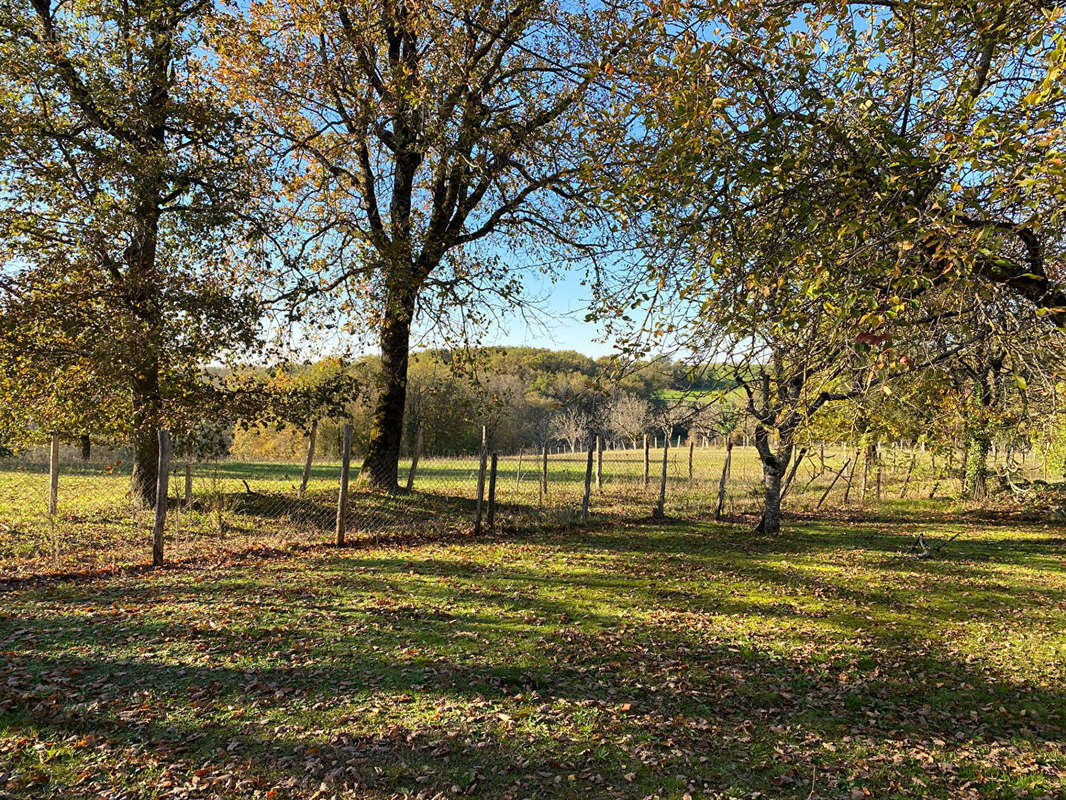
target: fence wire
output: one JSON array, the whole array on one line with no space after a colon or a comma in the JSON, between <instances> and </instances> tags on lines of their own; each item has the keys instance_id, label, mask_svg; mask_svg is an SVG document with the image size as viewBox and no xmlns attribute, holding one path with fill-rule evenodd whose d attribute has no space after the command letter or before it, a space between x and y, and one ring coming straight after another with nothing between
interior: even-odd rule
<instances>
[{"instance_id":1,"label":"fence wire","mask_svg":"<svg viewBox=\"0 0 1066 800\"><path fill-rule=\"evenodd\" d=\"M352 454L349 492L341 518L345 544L430 541L480 532L521 533L586 523L584 504L589 449L554 444L505 453L486 448L484 481L479 454L443 457L422 454L411 477L411 458L400 461L399 484L412 490L388 494L364 488L358 480L359 454ZM0 460L0 581L46 572L112 569L152 562L154 509L132 502L129 452L96 449L87 460L76 447L59 446L54 470L47 445ZM342 464L336 460L313 460L305 484L302 461L175 460L170 463L163 543L165 561L225 559L230 554L260 548L290 549L336 543ZM886 446L870 462L853 445L821 444L807 447L796 469L782 507L788 512L886 506L906 498L936 504L959 493L958 468L920 447ZM754 447L737 445L728 452L722 441L675 439L666 450L664 516L683 519L712 518L722 498L721 513L727 518L759 512L762 500L762 469ZM586 522L646 519L655 511L662 483L664 452L662 435L644 447L640 442L603 442L593 447Z\"/></svg>"}]
</instances>

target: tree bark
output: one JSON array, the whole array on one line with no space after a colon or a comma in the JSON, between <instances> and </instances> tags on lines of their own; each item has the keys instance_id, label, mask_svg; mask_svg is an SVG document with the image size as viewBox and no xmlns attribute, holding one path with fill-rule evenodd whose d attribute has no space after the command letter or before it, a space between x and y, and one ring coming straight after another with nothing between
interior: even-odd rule
<instances>
[{"instance_id":1,"label":"tree bark","mask_svg":"<svg viewBox=\"0 0 1066 800\"><path fill-rule=\"evenodd\" d=\"M414 312L416 289L408 285L392 286L388 292L385 315L380 334L381 362L381 387L372 413L368 448L360 474L360 479L366 486L391 492L398 491L398 465L403 434L403 420L406 402L410 333Z\"/></svg>"},{"instance_id":2,"label":"tree bark","mask_svg":"<svg viewBox=\"0 0 1066 800\"><path fill-rule=\"evenodd\" d=\"M50 518L54 517L56 513L57 507L59 472L59 438L58 434L53 433L50 438L49 459L49 482L48 505L48 514Z\"/></svg>"},{"instance_id":3,"label":"tree bark","mask_svg":"<svg viewBox=\"0 0 1066 800\"><path fill-rule=\"evenodd\" d=\"M153 358L147 364L142 366L132 380L133 420L132 442L133 454L131 481L131 496L134 503L144 508L154 507L157 481L159 448L158 435L162 406L159 384L158 361Z\"/></svg>"},{"instance_id":4,"label":"tree bark","mask_svg":"<svg viewBox=\"0 0 1066 800\"><path fill-rule=\"evenodd\" d=\"M776 452L770 446L770 431L761 425L756 429L755 443L763 469L764 497L764 508L762 517L755 531L764 534L777 534L780 530L782 483L793 455L795 428L794 424L777 430L778 436L778 444Z\"/></svg>"},{"instance_id":5,"label":"tree bark","mask_svg":"<svg viewBox=\"0 0 1066 800\"><path fill-rule=\"evenodd\" d=\"M780 532L781 500L781 491L783 471L764 462L763 467L763 480L765 489L763 518L757 529L759 533L768 534L776 534Z\"/></svg>"},{"instance_id":6,"label":"tree bark","mask_svg":"<svg viewBox=\"0 0 1066 800\"><path fill-rule=\"evenodd\" d=\"M80 438L81 454L82 461L89 461L91 457L91 439L89 434L82 434Z\"/></svg>"},{"instance_id":7,"label":"tree bark","mask_svg":"<svg viewBox=\"0 0 1066 800\"><path fill-rule=\"evenodd\" d=\"M138 197L135 213L133 237L124 254L127 269L125 295L129 313L135 326L127 342L131 371L133 461L131 479L131 493L134 503L149 508L155 506L160 441L157 433L162 426L163 403L160 388L160 357L163 341L163 322L160 311L160 280L157 270L158 229L160 215L159 176L150 174L141 178L135 190ZM143 146L144 151L154 151L153 155L163 151L165 130L158 119L149 134L152 143ZM156 65L164 70L155 76L160 87L166 85L165 65ZM165 94L155 102L166 103Z\"/></svg>"},{"instance_id":8,"label":"tree bark","mask_svg":"<svg viewBox=\"0 0 1066 800\"><path fill-rule=\"evenodd\" d=\"M349 482L352 427L346 422L343 428L342 462L335 527L336 544L342 547L345 543Z\"/></svg>"}]
</instances>

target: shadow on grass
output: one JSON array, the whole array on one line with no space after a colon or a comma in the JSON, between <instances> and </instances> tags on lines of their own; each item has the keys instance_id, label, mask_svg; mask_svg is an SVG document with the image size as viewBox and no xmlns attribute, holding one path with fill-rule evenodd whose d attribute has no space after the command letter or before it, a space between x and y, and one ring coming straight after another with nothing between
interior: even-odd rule
<instances>
[{"instance_id":1,"label":"shadow on grass","mask_svg":"<svg viewBox=\"0 0 1066 800\"><path fill-rule=\"evenodd\" d=\"M250 543L209 553L168 559L164 569L192 569L205 566L291 556L297 553L326 550L335 547L336 499L331 493L308 493L304 497L252 490L226 493L213 501L197 500L187 508L172 500L171 520L175 519L179 510L184 515L183 536L214 542L220 538L213 527L215 503L223 504L224 531L252 536L265 530L285 543ZM469 541L474 534L477 502L471 498L417 491L389 494L354 488L350 495L346 517L346 548L366 548L386 545L411 546L433 542ZM487 506L483 507L481 539L535 535L539 532L572 530L576 520L573 510L564 506L535 507L522 504L497 502L495 529L488 527ZM52 569L46 562L40 571L0 577L0 594L28 586L47 586L70 582L90 582L116 575L143 575L157 570L149 564L123 562L99 568ZM92 518L97 524L132 524L132 521L98 516ZM189 512L193 512L209 522L190 529ZM604 525L616 517L601 512L591 526ZM112 540L130 532L124 529L121 533L108 532ZM150 525L150 517L144 514L145 525ZM140 558L150 555L143 547ZM145 542L150 531L144 529Z\"/></svg>"},{"instance_id":2,"label":"shadow on grass","mask_svg":"<svg viewBox=\"0 0 1066 800\"><path fill-rule=\"evenodd\" d=\"M474 615L393 614L377 619L369 608L370 627L326 626L329 636L317 636L304 619L255 616L231 631L189 625L180 642L207 663L174 663L174 656L152 655L183 626L99 620L90 627L59 615L41 620L47 627L2 666L0 720L9 735L61 741L88 735L106 743L105 760L87 770L97 781L113 780L106 759L136 759L138 753L187 773L190 762L208 774L239 774L259 788L290 787L294 795L309 796L324 783L333 791L456 793L480 796L642 797L652 791L679 797L690 781L702 789L784 797L839 796L858 780L877 796L893 793L912 774L924 779L922 796L956 797L989 768L988 748L1003 750L1007 765L1021 758L1060 758L1066 727L1063 692L998 679L975 662L950 658L928 642L912 639L852 652L788 651L693 639L693 632L655 623L569 632L546 641L534 632L513 631L487 645L474 638L500 621ZM100 649L112 639L138 655L134 659L55 652L61 647ZM270 667L239 655L260 640L275 657ZM218 605L230 603L232 586L220 583L215 590ZM70 790L61 773L50 789L58 797ZM419 642L420 657L397 660L414 642ZM436 642L426 625L439 625L449 638ZM0 627L7 635L13 623L9 617Z\"/></svg>"}]
</instances>

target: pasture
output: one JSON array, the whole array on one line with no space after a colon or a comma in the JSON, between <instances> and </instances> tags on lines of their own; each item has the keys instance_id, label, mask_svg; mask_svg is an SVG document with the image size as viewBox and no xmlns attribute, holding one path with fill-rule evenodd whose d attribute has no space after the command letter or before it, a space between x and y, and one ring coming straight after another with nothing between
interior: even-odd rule
<instances>
[{"instance_id":1,"label":"pasture","mask_svg":"<svg viewBox=\"0 0 1066 800\"><path fill-rule=\"evenodd\" d=\"M0 461L0 579L49 572L116 569L150 562L152 511L134 508L128 495L129 469L120 457L83 463L72 449L63 451L55 516L48 515L48 465L39 452ZM289 549L330 542L336 518L339 463L315 462L305 494L299 494L302 463L229 461L192 464L189 497L185 496L185 464L175 464L170 479L171 508L166 529L167 559L217 560L231 553L258 547ZM945 462L919 450L886 450L878 464L866 469L852 448L812 447L797 471L785 503L786 512L889 513L899 506L944 511L956 509L957 480L944 477ZM423 541L469 533L475 526L479 461L476 457L422 458L411 494L388 496L354 487L346 514L349 535L356 540ZM587 453L555 452L548 457L547 493L541 493L541 456L536 452L500 457L496 483L497 527L513 531L566 527L579 523ZM651 449L648 484L643 483L644 453L640 448L604 450L599 485L593 476L589 517L595 524L645 518L652 513L658 497L664 450ZM667 452L666 517L700 520L714 514L726 453L722 448L681 445ZM761 470L754 447L733 447L725 488L723 513L741 524L759 510ZM400 462L401 483L405 482L410 462Z\"/></svg>"},{"instance_id":2,"label":"pasture","mask_svg":"<svg viewBox=\"0 0 1066 800\"><path fill-rule=\"evenodd\" d=\"M0 625L0 791L8 798L664 798L1061 798L1066 770L1066 565L1061 528L1011 523L966 523L921 512L889 522L793 523L782 537L758 538L733 523L620 524L416 545L367 543L286 554L251 552L215 565L177 564L148 573L32 584L5 592ZM962 534L938 559L916 559L905 551L918 528L939 539Z\"/></svg>"}]
</instances>

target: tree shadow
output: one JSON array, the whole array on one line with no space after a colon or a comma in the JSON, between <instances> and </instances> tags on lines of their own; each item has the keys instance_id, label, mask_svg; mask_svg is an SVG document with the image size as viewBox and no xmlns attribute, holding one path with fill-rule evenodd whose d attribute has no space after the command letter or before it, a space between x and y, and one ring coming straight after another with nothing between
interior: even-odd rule
<instances>
[{"instance_id":1,"label":"tree shadow","mask_svg":"<svg viewBox=\"0 0 1066 800\"><path fill-rule=\"evenodd\" d=\"M293 659L287 666L178 663L151 653L174 629L114 621L109 632L143 654L130 660L55 651L58 647L99 640L102 623L63 625L61 616L46 618L50 638L37 639L4 664L0 686L1 719L9 733L56 741L88 736L114 756L136 760L139 753L174 766L187 781L194 765L206 776L242 776L248 791L287 788L293 796L310 797L324 782L331 791L457 793L479 796L642 797L654 789L678 796L691 784L703 791L767 792L774 797L837 796L858 780L872 792L890 793L911 773L928 782L927 796L962 796L972 773L996 764L996 748L1009 760L1061 757L1066 734L1066 698L1061 691L1004 680L975 662L950 658L928 643L910 639L845 653L798 647L793 651L710 640L697 630L654 624L588 631L539 642L524 662L502 663L507 650L431 651L421 660L400 663L385 656L423 632L427 616L395 616L379 627L346 635L316 660ZM303 656L315 637L307 628L287 628L294 638L278 640L271 619L251 639ZM189 631L188 642L210 641L231 661L249 638L200 626ZM492 619L462 618L449 624L454 634L480 629ZM87 784L98 786L111 778L104 761ZM864 764L862 756L882 752L901 758ZM52 786L58 797L74 786Z\"/></svg>"}]
</instances>

